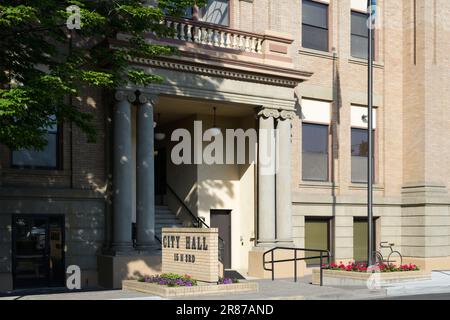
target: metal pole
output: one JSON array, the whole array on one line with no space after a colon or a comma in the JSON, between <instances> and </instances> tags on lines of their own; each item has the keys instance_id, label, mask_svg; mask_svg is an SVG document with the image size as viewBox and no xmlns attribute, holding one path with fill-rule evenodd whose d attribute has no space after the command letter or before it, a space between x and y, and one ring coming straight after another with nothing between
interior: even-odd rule
<instances>
[{"instance_id":1,"label":"metal pole","mask_svg":"<svg viewBox=\"0 0 450 320\"><path fill-rule=\"evenodd\" d=\"M323 286L323 263L322 250L320 253L320 286Z\"/></svg>"},{"instance_id":2,"label":"metal pole","mask_svg":"<svg viewBox=\"0 0 450 320\"><path fill-rule=\"evenodd\" d=\"M294 249L294 274L295 282L297 282L297 250Z\"/></svg>"},{"instance_id":3,"label":"metal pole","mask_svg":"<svg viewBox=\"0 0 450 320\"><path fill-rule=\"evenodd\" d=\"M271 260L272 276L272 281L274 281L274 251L272 251L271 254Z\"/></svg>"},{"instance_id":4,"label":"metal pole","mask_svg":"<svg viewBox=\"0 0 450 320\"><path fill-rule=\"evenodd\" d=\"M368 138L368 183L367 187L368 191L367 197L368 207L367 206L368 214L368 266L373 265L373 189L373 115L373 40L372 42L373 34L373 29L374 25L373 20L373 6L377 2L374 0L368 0L369 21L368 26L368 132L367 130Z\"/></svg>"}]
</instances>

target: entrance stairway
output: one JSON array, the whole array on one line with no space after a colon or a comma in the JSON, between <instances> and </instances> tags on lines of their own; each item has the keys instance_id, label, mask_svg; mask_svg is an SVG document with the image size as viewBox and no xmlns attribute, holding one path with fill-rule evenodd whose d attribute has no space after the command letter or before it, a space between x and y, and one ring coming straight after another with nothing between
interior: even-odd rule
<instances>
[{"instance_id":1,"label":"entrance stairway","mask_svg":"<svg viewBox=\"0 0 450 320\"><path fill-rule=\"evenodd\" d=\"M155 233L156 237L160 240L162 240L162 228L178 228L183 226L182 223L170 209L166 206L156 206L155 209Z\"/></svg>"}]
</instances>

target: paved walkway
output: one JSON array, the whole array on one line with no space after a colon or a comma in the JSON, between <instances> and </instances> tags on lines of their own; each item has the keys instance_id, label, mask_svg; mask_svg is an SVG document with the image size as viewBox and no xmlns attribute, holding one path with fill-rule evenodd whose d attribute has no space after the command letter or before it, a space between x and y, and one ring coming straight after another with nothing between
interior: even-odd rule
<instances>
[{"instance_id":1,"label":"paved walkway","mask_svg":"<svg viewBox=\"0 0 450 320\"><path fill-rule=\"evenodd\" d=\"M388 286L386 289L388 297L395 296L407 296L412 295L431 294L450 293L450 271L437 271L432 273L432 279L428 280L411 282L406 282Z\"/></svg>"},{"instance_id":2,"label":"paved walkway","mask_svg":"<svg viewBox=\"0 0 450 320\"><path fill-rule=\"evenodd\" d=\"M434 272L431 280L420 281L416 282L407 282L389 286L383 289L372 291L366 288L344 287L321 287L310 284L311 276L303 277L296 283L291 279L287 279L277 280L273 282L270 280L254 280L260 284L258 293L218 295L213 295L189 297L180 299L199 300L275 300L279 299L290 300L351 300L374 299L384 299L392 297L396 297L416 295L424 295L442 293L450 293L450 272ZM36 292L32 294L18 291L12 296L0 297L0 300L4 299L9 300L163 300L163 298L148 295L143 293L118 290L101 290L99 291L53 293L42 293Z\"/></svg>"}]
</instances>

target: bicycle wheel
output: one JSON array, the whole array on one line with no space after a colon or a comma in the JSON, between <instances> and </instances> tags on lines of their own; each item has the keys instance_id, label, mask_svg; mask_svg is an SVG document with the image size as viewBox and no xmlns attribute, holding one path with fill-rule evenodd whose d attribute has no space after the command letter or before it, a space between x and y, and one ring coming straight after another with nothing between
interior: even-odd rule
<instances>
[{"instance_id":1,"label":"bicycle wheel","mask_svg":"<svg viewBox=\"0 0 450 320\"><path fill-rule=\"evenodd\" d=\"M375 254L375 261L377 265L383 264L385 263L384 258L380 251L376 251Z\"/></svg>"},{"instance_id":2,"label":"bicycle wheel","mask_svg":"<svg viewBox=\"0 0 450 320\"><path fill-rule=\"evenodd\" d=\"M394 251L389 254L388 259L387 261L388 265L395 265L396 267L400 267L403 263L403 259L401 253L397 251Z\"/></svg>"}]
</instances>

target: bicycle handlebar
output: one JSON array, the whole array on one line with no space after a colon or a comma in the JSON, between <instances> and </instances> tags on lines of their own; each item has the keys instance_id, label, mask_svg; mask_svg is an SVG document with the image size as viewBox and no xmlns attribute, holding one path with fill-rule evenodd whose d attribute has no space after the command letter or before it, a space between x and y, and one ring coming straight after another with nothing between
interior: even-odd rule
<instances>
[{"instance_id":1,"label":"bicycle handlebar","mask_svg":"<svg viewBox=\"0 0 450 320\"><path fill-rule=\"evenodd\" d=\"M385 248L391 248L396 245L394 243L384 242L380 242L380 247Z\"/></svg>"}]
</instances>

